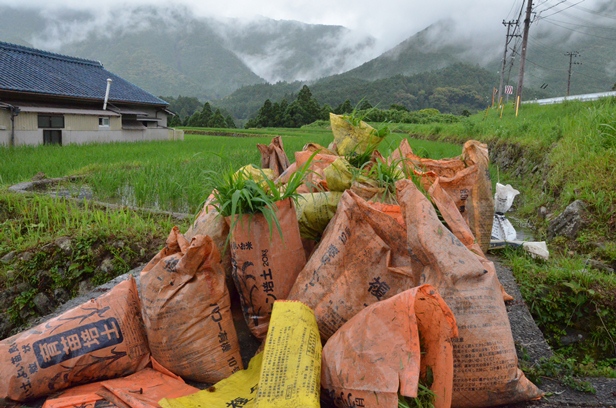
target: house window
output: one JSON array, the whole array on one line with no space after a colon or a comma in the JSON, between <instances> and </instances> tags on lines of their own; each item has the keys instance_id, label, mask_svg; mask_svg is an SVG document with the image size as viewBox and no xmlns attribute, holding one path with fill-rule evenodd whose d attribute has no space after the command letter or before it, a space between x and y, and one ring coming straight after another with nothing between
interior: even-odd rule
<instances>
[{"instance_id":1,"label":"house window","mask_svg":"<svg viewBox=\"0 0 616 408\"><path fill-rule=\"evenodd\" d=\"M43 131L43 142L45 145L54 144L62 145L62 131L60 130L50 129L46 129L44 130Z\"/></svg>"},{"instance_id":2,"label":"house window","mask_svg":"<svg viewBox=\"0 0 616 408\"><path fill-rule=\"evenodd\" d=\"M38 115L38 128L64 128L64 115Z\"/></svg>"},{"instance_id":3,"label":"house window","mask_svg":"<svg viewBox=\"0 0 616 408\"><path fill-rule=\"evenodd\" d=\"M110 125L110 118L108 117L99 117L99 127L109 127Z\"/></svg>"}]
</instances>

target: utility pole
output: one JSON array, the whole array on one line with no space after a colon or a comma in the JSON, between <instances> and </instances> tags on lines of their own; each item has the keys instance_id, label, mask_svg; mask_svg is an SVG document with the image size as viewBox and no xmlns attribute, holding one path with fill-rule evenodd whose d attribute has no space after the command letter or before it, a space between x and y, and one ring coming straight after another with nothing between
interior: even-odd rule
<instances>
[{"instance_id":1,"label":"utility pole","mask_svg":"<svg viewBox=\"0 0 616 408\"><path fill-rule=\"evenodd\" d=\"M503 20L502 24L507 27L506 39L503 57L501 70L500 75L500 79L498 95L499 101L498 100L499 106L503 98L503 91L504 73L506 65L507 56L507 52L508 46L511 40L516 35L510 34L511 26L517 26L518 22L517 20L513 21L506 22Z\"/></svg>"},{"instance_id":2,"label":"utility pole","mask_svg":"<svg viewBox=\"0 0 616 408\"><path fill-rule=\"evenodd\" d=\"M568 79L566 96L570 96L570 89L572 70L572 65L580 65L583 63L579 62L573 62L573 57L578 57L580 52L574 51L570 52L565 53L565 56L569 56L569 60Z\"/></svg>"},{"instance_id":3,"label":"utility pole","mask_svg":"<svg viewBox=\"0 0 616 408\"><path fill-rule=\"evenodd\" d=\"M533 0L528 0L525 17L522 44L521 58L520 62L519 75L516 95L517 103L521 103L521 98L523 86L524 72L528 39L530 25L532 12Z\"/></svg>"}]
</instances>

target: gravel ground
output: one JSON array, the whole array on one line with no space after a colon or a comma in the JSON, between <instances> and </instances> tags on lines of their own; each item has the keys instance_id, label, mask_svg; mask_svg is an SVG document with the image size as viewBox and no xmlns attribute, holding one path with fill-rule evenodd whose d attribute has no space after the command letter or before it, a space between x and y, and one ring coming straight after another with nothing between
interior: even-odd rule
<instances>
[{"instance_id":1,"label":"gravel ground","mask_svg":"<svg viewBox=\"0 0 616 408\"><path fill-rule=\"evenodd\" d=\"M552 355L552 351L538 328L521 296L519 289L512 274L511 270L501 265L496 257L492 257L498 276L506 291L515 298L507 307L514 340L517 345L523 347L531 362L536 362L543 357L548 357ZM586 380L592 383L596 390L596 394L583 393L569 388L563 385L555 379L544 379L540 388L547 393L541 400L500 406L502 408L518 408L537 407L541 408L564 407L607 407L616 408L616 379L600 378L587 378ZM243 321L241 311L238 307L232 309L242 351L242 356L245 366L258 347L258 343L251 335ZM128 276L124 275L106 284L96 288L88 295L73 299L66 304L58 308L53 314L40 319L32 324L37 324L104 293ZM30 403L16 406L37 408L42 406L44 398ZM129 272L138 279L141 267ZM234 301L233 304L237 305L239 301Z\"/></svg>"},{"instance_id":2,"label":"gravel ground","mask_svg":"<svg viewBox=\"0 0 616 408\"><path fill-rule=\"evenodd\" d=\"M519 346L523 346L531 361L536 362L542 357L548 357L552 356L552 351L534 321L526 305L522 299L519 289L512 274L511 270L498 263L497 258L491 258L495 265L498 277L507 292L516 299L506 306L515 343ZM584 378L596 388L596 394L583 393L569 388L563 385L555 379L543 379L540 388L547 393L542 400L503 406L514 408L537 407L545 408L558 407L607 407L616 408L616 379L602 378Z\"/></svg>"}]
</instances>

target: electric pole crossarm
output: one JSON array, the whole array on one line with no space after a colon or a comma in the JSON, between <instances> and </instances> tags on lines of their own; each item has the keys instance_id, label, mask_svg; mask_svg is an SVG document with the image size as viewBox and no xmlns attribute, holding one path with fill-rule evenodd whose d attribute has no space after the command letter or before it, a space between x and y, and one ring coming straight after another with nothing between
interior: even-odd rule
<instances>
[{"instance_id":1,"label":"electric pole crossarm","mask_svg":"<svg viewBox=\"0 0 616 408\"><path fill-rule=\"evenodd\" d=\"M507 31L504 51L501 70L500 71L500 79L498 91L499 104L503 97L503 93L504 73L506 67L507 53L507 49L509 44L511 40L516 35L510 33L512 25L517 27L518 21L510 21L506 22L503 20L502 24L507 27Z\"/></svg>"}]
</instances>

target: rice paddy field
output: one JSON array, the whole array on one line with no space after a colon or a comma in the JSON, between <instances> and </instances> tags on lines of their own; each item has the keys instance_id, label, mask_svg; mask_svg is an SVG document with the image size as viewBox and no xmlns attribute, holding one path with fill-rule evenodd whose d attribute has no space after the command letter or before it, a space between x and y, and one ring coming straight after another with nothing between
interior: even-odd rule
<instances>
[{"instance_id":1,"label":"rice paddy field","mask_svg":"<svg viewBox=\"0 0 616 408\"><path fill-rule=\"evenodd\" d=\"M282 136L285 150L291 162L294 162L294 153L310 142L326 146L334 139L330 130L317 128L303 129L262 129L252 132L233 130L232 136L222 136L224 130L207 132L219 135L186 134L184 141L172 141L52 146L23 146L12 149L0 148L0 186L5 187L31 179L39 173L43 173L47 178L81 175L79 181L71 184L76 195L85 188L92 192L94 200L127 205L194 214L212 189L207 183L208 173L235 170L250 163L260 168L260 155L256 143L269 144L273 136ZM461 146L449 143L409 139L411 146L418 155L434 158L453 157L461 155ZM397 147L406 134L392 133L384 139L378 149L386 156Z\"/></svg>"}]
</instances>

